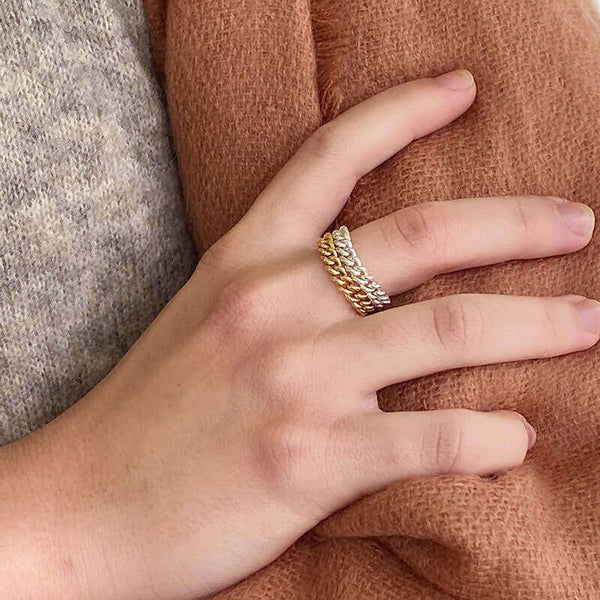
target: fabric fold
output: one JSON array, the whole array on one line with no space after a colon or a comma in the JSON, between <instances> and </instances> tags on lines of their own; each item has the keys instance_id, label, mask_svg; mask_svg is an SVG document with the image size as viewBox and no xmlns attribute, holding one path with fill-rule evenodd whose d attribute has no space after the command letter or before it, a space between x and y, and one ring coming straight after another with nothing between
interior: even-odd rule
<instances>
[{"instance_id":1,"label":"fabric fold","mask_svg":"<svg viewBox=\"0 0 600 600\"><path fill-rule=\"evenodd\" d=\"M409 205L455 198L513 194L554 195L585 203L599 212L600 158L600 19L588 0L531 0L525 3L505 0L474 0L460 3L441 0L366 0L357 4L331 0L304 2L222 0L217 3L170 0L166 14L166 50L163 56L167 97L189 215L199 249L204 250L231 228L303 140L324 121L391 85L465 66L474 73L479 95L473 107L458 121L402 151L360 181L338 220L353 228ZM217 597L233 599L364 599L575 600L600 598L600 433L599 352L595 350L559 358L446 372L382 390L379 403L384 410L423 410L452 407L519 410L538 428L538 441L524 466L491 478L451 477L404 480L331 516L268 567ZM545 295L575 293L600 298L599 242L596 234L589 247L575 255L525 262L515 262L441 276L396 299L396 304L461 292Z\"/></svg>"}]
</instances>

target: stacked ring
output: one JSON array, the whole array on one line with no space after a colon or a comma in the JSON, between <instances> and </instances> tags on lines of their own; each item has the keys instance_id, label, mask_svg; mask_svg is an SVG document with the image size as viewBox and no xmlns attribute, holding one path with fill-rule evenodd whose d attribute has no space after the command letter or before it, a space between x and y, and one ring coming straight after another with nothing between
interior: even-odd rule
<instances>
[{"instance_id":1,"label":"stacked ring","mask_svg":"<svg viewBox=\"0 0 600 600\"><path fill-rule=\"evenodd\" d=\"M326 269L329 273L333 282L359 314L363 316L384 308L391 302L389 297L362 264L352 244L350 233L347 227L343 226L331 233L327 233L319 240L318 248Z\"/></svg>"}]
</instances>

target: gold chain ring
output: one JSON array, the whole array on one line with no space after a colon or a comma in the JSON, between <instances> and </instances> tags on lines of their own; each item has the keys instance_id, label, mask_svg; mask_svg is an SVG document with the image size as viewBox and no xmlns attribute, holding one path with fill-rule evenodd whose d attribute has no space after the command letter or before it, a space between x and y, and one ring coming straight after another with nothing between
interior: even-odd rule
<instances>
[{"instance_id":1,"label":"gold chain ring","mask_svg":"<svg viewBox=\"0 0 600 600\"><path fill-rule=\"evenodd\" d=\"M325 267L338 290L342 292L347 300L361 316L365 316L370 313L374 312L376 308L369 296L348 270L342 262L338 254L333 234L328 232L319 240L318 249Z\"/></svg>"}]
</instances>

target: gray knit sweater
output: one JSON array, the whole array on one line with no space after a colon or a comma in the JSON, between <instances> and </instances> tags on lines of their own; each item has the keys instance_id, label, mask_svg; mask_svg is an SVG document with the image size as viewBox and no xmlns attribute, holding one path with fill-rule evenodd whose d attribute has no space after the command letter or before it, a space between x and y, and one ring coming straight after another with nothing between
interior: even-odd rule
<instances>
[{"instance_id":1,"label":"gray knit sweater","mask_svg":"<svg viewBox=\"0 0 600 600\"><path fill-rule=\"evenodd\" d=\"M87 392L110 370L194 269L196 258L185 220L163 102L153 70L141 0L2 0L0 7L0 444L14 440L48 422Z\"/></svg>"}]
</instances>

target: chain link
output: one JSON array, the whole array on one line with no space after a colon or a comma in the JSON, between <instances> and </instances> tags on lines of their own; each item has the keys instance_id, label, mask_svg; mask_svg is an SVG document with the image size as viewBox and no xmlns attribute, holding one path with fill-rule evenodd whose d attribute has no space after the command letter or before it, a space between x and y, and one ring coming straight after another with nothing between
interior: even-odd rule
<instances>
[{"instance_id":1,"label":"chain link","mask_svg":"<svg viewBox=\"0 0 600 600\"><path fill-rule=\"evenodd\" d=\"M341 228L327 233L319 240L318 248L326 269L329 273L333 282L359 314L363 316L381 309L390 303L390 298L382 289L380 285L370 276L358 257L353 247L348 227L342 226Z\"/></svg>"}]
</instances>

